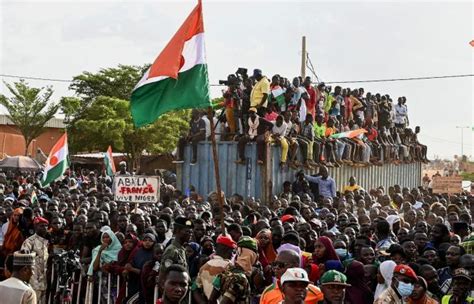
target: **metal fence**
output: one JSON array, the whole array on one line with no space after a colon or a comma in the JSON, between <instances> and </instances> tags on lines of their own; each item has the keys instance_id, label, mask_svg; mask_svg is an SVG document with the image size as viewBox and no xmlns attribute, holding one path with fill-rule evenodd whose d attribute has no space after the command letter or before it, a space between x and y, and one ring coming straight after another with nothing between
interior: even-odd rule
<instances>
[{"instance_id":1,"label":"metal fence","mask_svg":"<svg viewBox=\"0 0 474 304\"><path fill-rule=\"evenodd\" d=\"M285 181L294 181L297 170L286 167L282 168L279 163L282 148L275 146L267 146L267 156L268 162L263 166L257 166L256 161L256 143L249 143L246 148L247 165L239 165L235 163L237 156L237 142L218 142L217 147L220 169L221 186L226 195L237 193L246 197L252 196L258 198L267 199L272 195L278 195L282 190L282 186ZM367 189L382 186L386 188L397 184L403 187L413 188L421 185L421 163L398 164L384 164L383 166L353 167L347 165L337 168L329 168L330 174L335 180L339 191L347 184L350 176L356 176L359 185ZM197 164L190 166L191 154L190 145L185 148L184 164L177 164L177 188L186 191L191 185L196 188L197 192L204 195L216 190L212 154L212 148L210 142L200 142L198 146ZM309 175L317 172L306 170Z\"/></svg>"}]
</instances>

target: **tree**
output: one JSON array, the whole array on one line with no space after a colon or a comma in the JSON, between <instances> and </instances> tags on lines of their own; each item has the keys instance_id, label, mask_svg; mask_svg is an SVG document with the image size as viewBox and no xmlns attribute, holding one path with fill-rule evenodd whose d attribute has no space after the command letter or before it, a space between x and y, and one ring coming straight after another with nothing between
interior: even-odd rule
<instances>
[{"instance_id":1,"label":"tree","mask_svg":"<svg viewBox=\"0 0 474 304\"><path fill-rule=\"evenodd\" d=\"M54 91L52 87L40 88L34 88L29 86L23 79L18 82L14 82L13 85L4 82L9 91L14 96L10 97L0 94L0 104L6 108L9 114L8 117L19 129L25 140L25 156L28 152L28 148L33 140L43 133L45 124L54 117L59 108L59 104L50 103L50 99ZM40 93L44 90L43 94Z\"/></svg>"},{"instance_id":2,"label":"tree","mask_svg":"<svg viewBox=\"0 0 474 304\"><path fill-rule=\"evenodd\" d=\"M77 97L69 97L61 99L61 108L66 117L66 121L70 140L69 144L72 151L104 151L108 145L112 145L115 151L122 151L126 153L133 166L137 167L139 158L143 152L156 153L172 152L180 136L187 131L190 110L181 110L163 115L153 124L147 127L137 128L133 125L130 109L130 96L134 87L149 66L132 66L120 65L116 68L102 69L97 73L86 72L74 78L70 88L76 92Z\"/></svg>"}]
</instances>

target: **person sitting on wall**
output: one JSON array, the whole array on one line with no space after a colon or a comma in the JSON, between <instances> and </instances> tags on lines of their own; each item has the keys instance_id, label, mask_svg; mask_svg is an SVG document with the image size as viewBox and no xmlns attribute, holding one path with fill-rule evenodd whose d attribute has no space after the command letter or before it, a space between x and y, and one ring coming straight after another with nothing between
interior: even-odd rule
<instances>
[{"instance_id":1,"label":"person sitting on wall","mask_svg":"<svg viewBox=\"0 0 474 304\"><path fill-rule=\"evenodd\" d=\"M248 142L253 141L257 141L257 164L262 165L264 164L265 154L265 133L273 128L273 124L272 123L257 115L257 109L253 107L249 111L249 115L248 123L249 127L247 133L239 139L238 144L238 160L235 162L238 164L245 164L245 147Z\"/></svg>"}]
</instances>

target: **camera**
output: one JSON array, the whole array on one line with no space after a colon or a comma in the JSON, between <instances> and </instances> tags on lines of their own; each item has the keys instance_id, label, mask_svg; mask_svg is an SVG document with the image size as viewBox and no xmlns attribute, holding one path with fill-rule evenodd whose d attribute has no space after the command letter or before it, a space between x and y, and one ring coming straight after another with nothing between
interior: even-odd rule
<instances>
[{"instance_id":1,"label":"camera","mask_svg":"<svg viewBox=\"0 0 474 304\"><path fill-rule=\"evenodd\" d=\"M73 274L77 271L81 270L81 267L79 255L79 251L72 251L74 250L67 251L59 249L61 250L55 250L53 257L52 255L53 268L55 272L56 284L57 287L55 292L53 292L53 304L59 303L70 302L72 294L71 293L73 281Z\"/></svg>"},{"instance_id":2,"label":"camera","mask_svg":"<svg viewBox=\"0 0 474 304\"><path fill-rule=\"evenodd\" d=\"M239 86L242 81L242 79L238 76L234 74L230 74L229 76L228 74L227 80L219 80L219 84L229 86Z\"/></svg>"},{"instance_id":3,"label":"camera","mask_svg":"<svg viewBox=\"0 0 474 304\"><path fill-rule=\"evenodd\" d=\"M237 75L247 76L248 69L240 67L239 67L236 72Z\"/></svg>"}]
</instances>

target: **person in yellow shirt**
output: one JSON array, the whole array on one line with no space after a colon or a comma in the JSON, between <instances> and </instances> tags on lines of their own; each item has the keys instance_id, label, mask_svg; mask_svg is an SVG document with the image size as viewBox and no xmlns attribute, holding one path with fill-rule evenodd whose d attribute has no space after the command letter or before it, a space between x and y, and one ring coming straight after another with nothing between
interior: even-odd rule
<instances>
[{"instance_id":1,"label":"person in yellow shirt","mask_svg":"<svg viewBox=\"0 0 474 304\"><path fill-rule=\"evenodd\" d=\"M361 186L356 183L356 178L353 176L352 175L349 179L349 185L344 186L343 191L343 193L346 193L348 191L354 192L354 191L364 189Z\"/></svg>"},{"instance_id":2,"label":"person in yellow shirt","mask_svg":"<svg viewBox=\"0 0 474 304\"><path fill-rule=\"evenodd\" d=\"M255 69L253 73L253 77L255 78L257 82L253 88L251 92L250 99L250 106L256 108L260 111L264 111L259 109L267 107L267 100L270 89L270 82L265 75L264 77L260 69ZM263 115L263 112L258 114Z\"/></svg>"}]
</instances>

